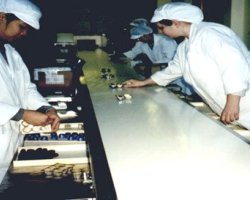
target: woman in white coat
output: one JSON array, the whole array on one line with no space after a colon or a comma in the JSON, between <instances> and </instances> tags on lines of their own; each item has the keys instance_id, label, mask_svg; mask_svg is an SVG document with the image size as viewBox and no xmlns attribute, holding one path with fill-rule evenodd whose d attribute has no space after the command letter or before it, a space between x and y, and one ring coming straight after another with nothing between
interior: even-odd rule
<instances>
[{"instance_id":1,"label":"woman in white coat","mask_svg":"<svg viewBox=\"0 0 250 200\"><path fill-rule=\"evenodd\" d=\"M34 125L44 125L51 124L53 132L58 129L60 120L56 112L38 92L35 85L30 82L30 76L26 66L18 52L8 43L13 41L26 35L29 28L39 29L39 20L41 16L40 10L32 3L26 0L1 0L0 5L0 86L1 90L0 101L0 108L1 112L0 119L0 183L9 165L18 146L21 145L23 137L21 135L19 129L19 120L23 120Z\"/></svg>"},{"instance_id":2,"label":"woman in white coat","mask_svg":"<svg viewBox=\"0 0 250 200\"><path fill-rule=\"evenodd\" d=\"M135 46L130 50L126 52L124 52L124 55L128 58L133 61L131 64L135 63L136 65L132 67L137 68L137 64L139 67L144 67L144 69L140 71L146 72L145 73L145 77L148 78L151 74L151 69L153 64L158 65L162 65L166 67L167 63L171 60L172 60L175 54L177 46L177 44L175 40L166 36L159 34L154 34L152 28L146 25L137 25L139 26L135 26L130 30L131 38L132 40L136 40ZM136 57L142 57L141 59Z\"/></svg>"},{"instance_id":3,"label":"woman in white coat","mask_svg":"<svg viewBox=\"0 0 250 200\"><path fill-rule=\"evenodd\" d=\"M176 52L177 46L178 46L175 40L167 36L160 34L154 34L152 28L146 25L138 25L133 27L130 31L131 39L137 40L134 47L129 51L125 52L124 55L131 60L131 64L138 73L143 75L145 78L149 78L152 74L152 65L159 65L161 70L167 67L169 62L172 60ZM184 94L190 95L195 94L192 87L183 80L183 78L179 78L171 83L179 86Z\"/></svg>"},{"instance_id":4,"label":"woman in white coat","mask_svg":"<svg viewBox=\"0 0 250 200\"><path fill-rule=\"evenodd\" d=\"M153 74L150 78L143 81L131 80L124 82L125 87L140 87L152 84L166 85L173 80L181 76L188 82L203 99L220 117L221 121L226 124L234 122L250 130L250 55L248 50L244 44L232 30L225 26L216 23L202 22L203 18L203 12L197 7L187 3L175 2L177 3L169 3L162 6L155 10L154 15L150 21L156 24L160 32L173 38L181 36L185 36L185 40L178 46L176 55L173 60L169 63L169 67L162 71Z\"/></svg>"}]
</instances>

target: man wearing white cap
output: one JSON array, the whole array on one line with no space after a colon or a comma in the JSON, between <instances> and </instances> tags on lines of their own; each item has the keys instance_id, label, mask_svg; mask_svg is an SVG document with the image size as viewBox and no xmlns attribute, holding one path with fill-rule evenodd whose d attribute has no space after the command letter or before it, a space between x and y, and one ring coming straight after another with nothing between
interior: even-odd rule
<instances>
[{"instance_id":1,"label":"man wearing white cap","mask_svg":"<svg viewBox=\"0 0 250 200\"><path fill-rule=\"evenodd\" d=\"M186 81L192 85L195 90L203 99L220 117L221 121L227 124L234 122L250 130L250 55L248 50L244 44L232 30L225 26L215 23L202 22L203 18L203 14L200 8L187 3L168 3L156 9L150 22L156 23L157 27L160 32L173 38L181 36L185 36L185 40L178 46L176 55L173 60L169 63L169 67L162 71L155 73L148 79L143 81L129 80L125 82L125 87L139 87L152 84L166 85L173 80L182 76Z\"/></svg>"},{"instance_id":2,"label":"man wearing white cap","mask_svg":"<svg viewBox=\"0 0 250 200\"><path fill-rule=\"evenodd\" d=\"M166 66L169 61L173 58L176 52L177 44L174 39L158 34L154 34L152 28L144 24L140 24L131 28L130 33L132 39L137 41L135 45L131 50L124 53L125 56L133 61L131 64L137 72L147 78L150 77L151 73L152 66L153 64L164 65Z\"/></svg>"},{"instance_id":3,"label":"man wearing white cap","mask_svg":"<svg viewBox=\"0 0 250 200\"><path fill-rule=\"evenodd\" d=\"M52 130L55 131L58 129L60 120L56 112L38 92L35 85L30 82L30 76L27 68L20 55L8 42L11 42L26 35L30 27L37 29L39 29L39 21L41 14L40 9L28 0L1 0L0 5L0 86L1 90L0 103L0 108L1 112L0 119L0 183L7 170L15 152L18 146L22 144L23 137L21 135L19 129L19 122L21 119L33 125L44 125L51 124Z\"/></svg>"}]
</instances>

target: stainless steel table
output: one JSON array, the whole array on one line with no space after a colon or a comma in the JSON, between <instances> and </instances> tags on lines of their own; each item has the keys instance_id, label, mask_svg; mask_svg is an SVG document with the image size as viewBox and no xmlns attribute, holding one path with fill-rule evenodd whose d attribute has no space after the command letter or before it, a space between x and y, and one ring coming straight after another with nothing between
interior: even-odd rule
<instances>
[{"instance_id":1,"label":"stainless steel table","mask_svg":"<svg viewBox=\"0 0 250 200\"><path fill-rule=\"evenodd\" d=\"M119 80L116 66L111 64L108 66L115 75L114 80L104 80L100 78L100 72L101 66L87 65L84 70L86 80L100 131L117 196L119 200L150 200L154 199L167 200L196 200L249 199L250 167L250 146L218 122L209 118L179 99L165 88L159 86L122 90L109 88L109 83ZM120 102L116 99L115 94L128 93L132 95L132 99Z\"/></svg>"}]
</instances>

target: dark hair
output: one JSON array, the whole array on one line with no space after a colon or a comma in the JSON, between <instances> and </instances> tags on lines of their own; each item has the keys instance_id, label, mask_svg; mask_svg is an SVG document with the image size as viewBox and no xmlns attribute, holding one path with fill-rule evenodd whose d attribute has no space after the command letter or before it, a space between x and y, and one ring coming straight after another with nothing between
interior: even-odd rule
<instances>
[{"instance_id":1,"label":"dark hair","mask_svg":"<svg viewBox=\"0 0 250 200\"><path fill-rule=\"evenodd\" d=\"M5 14L6 20L6 24L8 24L12 21L20 19L13 14L11 13L7 13Z\"/></svg>"},{"instance_id":2,"label":"dark hair","mask_svg":"<svg viewBox=\"0 0 250 200\"><path fill-rule=\"evenodd\" d=\"M172 20L164 19L158 22L158 23L162 24L166 26L171 26L172 24Z\"/></svg>"}]
</instances>

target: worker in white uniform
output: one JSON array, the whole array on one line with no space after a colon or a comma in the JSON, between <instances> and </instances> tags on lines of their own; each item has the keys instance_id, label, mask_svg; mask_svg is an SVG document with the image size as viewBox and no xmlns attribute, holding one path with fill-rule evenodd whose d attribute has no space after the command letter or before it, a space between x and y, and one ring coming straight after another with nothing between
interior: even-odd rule
<instances>
[{"instance_id":1,"label":"worker in white uniform","mask_svg":"<svg viewBox=\"0 0 250 200\"><path fill-rule=\"evenodd\" d=\"M160 34L154 34L152 28L146 25L144 21L139 21L140 23L133 27L130 31L131 39L137 40L134 47L129 51L125 52L124 55L131 60L131 65L135 70L139 74L148 79L152 74L152 66L160 66L161 70L167 67L170 60L172 60L176 52L177 46L178 46L175 40L167 36ZM193 89L190 85L185 82L183 78L173 80L172 84L179 87L183 94L189 95L193 95L195 93Z\"/></svg>"},{"instance_id":2,"label":"worker in white uniform","mask_svg":"<svg viewBox=\"0 0 250 200\"><path fill-rule=\"evenodd\" d=\"M158 34L154 34L152 28L146 25L139 24L141 25L134 26L130 31L131 39L136 40L135 46L129 51L128 51L123 54L129 59L137 61L135 65L133 66L138 73L140 73L147 78L151 75L151 69L153 64L167 65L167 64L174 56L177 48L177 44L175 40L166 36Z\"/></svg>"},{"instance_id":3,"label":"worker in white uniform","mask_svg":"<svg viewBox=\"0 0 250 200\"><path fill-rule=\"evenodd\" d=\"M148 79L142 81L134 80L124 81L125 87L140 87L152 84L166 85L176 78L183 76L186 81L193 86L195 90L203 99L220 117L221 121L227 124L234 122L250 130L250 55L248 50L244 44L234 32L226 26L215 23L203 22L203 14L200 8L187 3L175 2L177 3L167 3L155 10L151 22L156 23L159 31L173 38L184 35L185 39L178 47L177 52L174 58L169 64L168 68L162 71L157 72Z\"/></svg>"},{"instance_id":4,"label":"worker in white uniform","mask_svg":"<svg viewBox=\"0 0 250 200\"><path fill-rule=\"evenodd\" d=\"M35 85L30 80L29 72L24 62L19 54L9 43L26 35L29 28L39 29L39 21L41 14L39 8L28 0L1 0L0 5L0 86L1 90L0 101L0 108L1 112L0 119L0 182L1 182L9 166L14 154L19 146L22 144L23 138L21 134L20 135L19 121L23 120L32 125L47 125L51 123L52 131L56 131L58 129L60 120L56 112L38 92Z\"/></svg>"}]
</instances>

